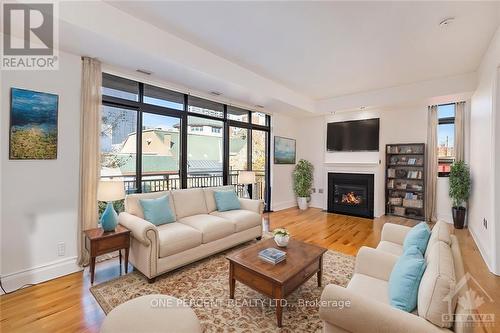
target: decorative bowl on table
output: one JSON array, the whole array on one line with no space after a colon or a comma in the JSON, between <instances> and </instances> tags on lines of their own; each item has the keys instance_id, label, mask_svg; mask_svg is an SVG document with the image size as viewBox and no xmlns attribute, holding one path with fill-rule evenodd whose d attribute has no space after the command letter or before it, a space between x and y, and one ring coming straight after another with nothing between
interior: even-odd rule
<instances>
[{"instance_id":1,"label":"decorative bowl on table","mask_svg":"<svg viewBox=\"0 0 500 333\"><path fill-rule=\"evenodd\" d=\"M276 243L279 247L285 247L288 245L290 237L290 232L289 234L288 230L282 228L278 228L273 231L274 239Z\"/></svg>"}]
</instances>

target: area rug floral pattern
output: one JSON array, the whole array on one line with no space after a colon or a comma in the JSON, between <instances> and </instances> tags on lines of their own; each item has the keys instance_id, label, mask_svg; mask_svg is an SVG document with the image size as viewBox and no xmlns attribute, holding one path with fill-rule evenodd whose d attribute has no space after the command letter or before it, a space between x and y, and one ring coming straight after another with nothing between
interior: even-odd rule
<instances>
[{"instance_id":1,"label":"area rug floral pattern","mask_svg":"<svg viewBox=\"0 0 500 333\"><path fill-rule=\"evenodd\" d=\"M108 313L115 307L129 300L143 295L154 294L163 294L173 296L186 301L193 308L201 323L204 332L320 332L322 328L322 323L319 317L317 304L324 286L331 284L346 286L352 276L355 258L330 250L324 254L323 269L323 287L318 287L316 277L311 278L288 297L286 307L283 311L283 325L281 329L277 328L274 305L268 298L238 282L236 284L234 301L228 299L228 273L229 265L225 256L234 249L210 257L161 276L157 279L155 283L149 284L147 280L140 272L136 271L107 282L94 286L90 290L104 311Z\"/></svg>"}]
</instances>

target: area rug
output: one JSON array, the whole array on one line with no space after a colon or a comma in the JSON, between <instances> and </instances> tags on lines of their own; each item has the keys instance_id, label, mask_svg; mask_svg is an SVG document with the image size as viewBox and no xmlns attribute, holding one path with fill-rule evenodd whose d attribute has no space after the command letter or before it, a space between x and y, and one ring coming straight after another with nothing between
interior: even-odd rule
<instances>
[{"instance_id":1,"label":"area rug","mask_svg":"<svg viewBox=\"0 0 500 333\"><path fill-rule=\"evenodd\" d=\"M155 283L149 284L147 280L140 272L136 271L107 282L94 286L90 290L106 314L110 312L113 308L129 300L143 295L154 294L163 294L173 296L183 300L191 305L200 320L204 332L320 332L322 328L322 323L319 317L318 304L322 290L328 284L346 286L352 276L354 267L355 257L346 255L330 250L324 254L323 269L323 287L318 287L316 277L311 278L288 297L283 312L283 325L281 329L277 328L274 304L270 299L236 281L235 300L229 300L228 272L229 264L225 256L234 249L210 257L158 277Z\"/></svg>"}]
</instances>

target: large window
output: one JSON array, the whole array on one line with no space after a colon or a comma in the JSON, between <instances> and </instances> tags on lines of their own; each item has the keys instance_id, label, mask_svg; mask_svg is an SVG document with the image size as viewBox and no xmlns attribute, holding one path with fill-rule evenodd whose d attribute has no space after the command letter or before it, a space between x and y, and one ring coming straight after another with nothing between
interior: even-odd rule
<instances>
[{"instance_id":1,"label":"large window","mask_svg":"<svg viewBox=\"0 0 500 333\"><path fill-rule=\"evenodd\" d=\"M102 109L101 118L101 136L100 140L101 152L101 177L109 179L119 177L124 179L125 185L125 190L129 193L135 192L136 184L136 160L137 152L135 139L137 124L137 111L132 109L104 105Z\"/></svg>"},{"instance_id":2,"label":"large window","mask_svg":"<svg viewBox=\"0 0 500 333\"><path fill-rule=\"evenodd\" d=\"M120 177L124 179L127 193L142 192L153 192L173 189L227 185L235 185L240 194L241 187L238 183L238 172L245 170L256 171L256 183L253 187L252 197L266 201L266 209L270 207L269 174L269 159L270 117L262 112L255 112L154 86L104 73L102 91L103 99L101 146L101 177L112 178Z\"/></svg>"},{"instance_id":3,"label":"large window","mask_svg":"<svg viewBox=\"0 0 500 333\"><path fill-rule=\"evenodd\" d=\"M217 133L212 132L215 127L219 129L223 127L223 121L216 120L192 116L188 116L188 121L187 126L188 130L187 141L187 188L217 186L223 185L223 136L221 132Z\"/></svg>"},{"instance_id":4,"label":"large window","mask_svg":"<svg viewBox=\"0 0 500 333\"><path fill-rule=\"evenodd\" d=\"M438 177L445 177L449 176L450 169L455 157L454 148L455 119L455 104L448 104L444 105L438 105L438 110Z\"/></svg>"},{"instance_id":5,"label":"large window","mask_svg":"<svg viewBox=\"0 0 500 333\"><path fill-rule=\"evenodd\" d=\"M142 192L154 192L180 188L180 169L179 165L180 147L180 139L178 126L180 122L180 118L158 114L142 112L142 142L141 146L142 158Z\"/></svg>"}]
</instances>

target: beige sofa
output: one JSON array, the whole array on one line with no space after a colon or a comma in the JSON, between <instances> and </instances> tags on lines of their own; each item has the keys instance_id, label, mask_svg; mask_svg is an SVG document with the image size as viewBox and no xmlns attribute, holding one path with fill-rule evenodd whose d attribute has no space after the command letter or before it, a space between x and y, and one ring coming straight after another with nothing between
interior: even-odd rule
<instances>
[{"instance_id":1,"label":"beige sofa","mask_svg":"<svg viewBox=\"0 0 500 333\"><path fill-rule=\"evenodd\" d=\"M463 264L457 240L454 235L450 235L448 225L439 221L434 227L425 254L427 266L419 286L417 308L414 312L410 313L391 307L388 294L388 283L392 268L403 251L402 244L410 228L394 224L385 224L382 231L381 240L376 249L363 247L359 250L356 260L354 274L346 288L331 284L325 287L321 297L320 315L324 325L324 332L429 332L470 332L472 325L465 319L470 312L462 304L457 304L458 297L463 296L467 289ZM350 307L340 308L335 302L339 300L350 301Z\"/></svg>"},{"instance_id":2,"label":"beige sofa","mask_svg":"<svg viewBox=\"0 0 500 333\"><path fill-rule=\"evenodd\" d=\"M119 213L119 223L130 230L132 235L129 261L133 266L141 272L152 282L156 276L234 246L262 236L261 215L263 208L262 200L239 199L242 209L222 212L217 211L213 191L217 189L233 189L232 185L225 187L188 189L129 195L125 198L125 212ZM160 197L169 193L170 204L176 217L176 222L156 226L145 220L139 199L150 199Z\"/></svg>"}]
</instances>

